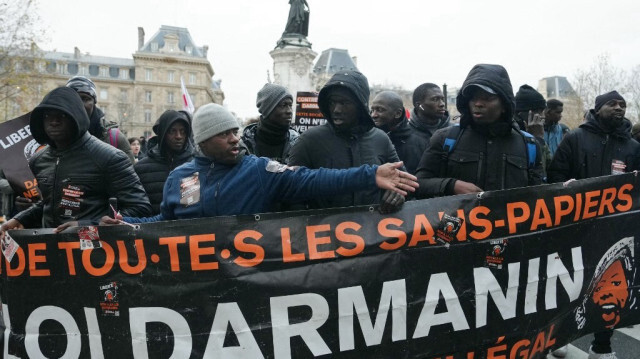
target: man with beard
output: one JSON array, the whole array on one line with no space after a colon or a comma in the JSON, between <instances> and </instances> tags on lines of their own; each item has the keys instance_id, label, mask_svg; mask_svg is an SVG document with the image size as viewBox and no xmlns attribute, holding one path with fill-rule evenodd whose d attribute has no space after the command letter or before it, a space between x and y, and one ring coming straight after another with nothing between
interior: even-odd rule
<instances>
[{"instance_id":1,"label":"man with beard","mask_svg":"<svg viewBox=\"0 0 640 359\"><path fill-rule=\"evenodd\" d=\"M66 86L75 90L80 96L83 102L85 109L90 120L89 133L106 143L110 144L122 151L130 158L132 165L135 161L127 137L119 131L117 123L113 122L107 122L104 114L101 109L96 106L97 102L96 87L93 81L83 76L75 76L68 80Z\"/></svg>"},{"instance_id":2,"label":"man with beard","mask_svg":"<svg viewBox=\"0 0 640 359\"><path fill-rule=\"evenodd\" d=\"M548 169L548 182L562 182L572 179L581 179L630 172L640 169L640 144L631 138L630 130L631 124L629 120L624 117L626 110L626 101L616 90L595 97L595 108L589 111L586 116L586 121L578 128L567 134L559 146ZM601 332L594 333L594 340L590 349L590 359L606 358L610 359L616 357L612 352L610 339L613 333L613 329Z\"/></svg>"},{"instance_id":3,"label":"man with beard","mask_svg":"<svg viewBox=\"0 0 640 359\"><path fill-rule=\"evenodd\" d=\"M426 147L429 143L430 139L435 131L442 128L449 127L450 123L449 115L445 107L444 95L438 85L431 83L423 83L414 90L412 99L414 106L409 123L411 127L417 134L423 138Z\"/></svg>"},{"instance_id":4,"label":"man with beard","mask_svg":"<svg viewBox=\"0 0 640 359\"><path fill-rule=\"evenodd\" d=\"M513 119L515 107L514 95L508 74L503 66L497 65L480 64L473 67L465 80L456 100L456 105L461 114L460 125L441 129L435 133L422 157L416 174L420 185L415 197L421 198L472 193L491 190L497 190L541 184L543 177L540 148L531 135L518 129Z\"/></svg>"},{"instance_id":5,"label":"man with beard","mask_svg":"<svg viewBox=\"0 0 640 359\"><path fill-rule=\"evenodd\" d=\"M421 157L426 148L426 144L423 138L415 131L410 127L403 104L402 99L398 94L392 91L383 91L376 96L373 101L371 107L371 114L376 126L386 132L393 144L399 157L403 162L408 172L414 175Z\"/></svg>"},{"instance_id":6,"label":"man with beard","mask_svg":"<svg viewBox=\"0 0 640 359\"><path fill-rule=\"evenodd\" d=\"M303 166L314 169L323 168L333 168L342 169L366 165L380 165L384 163L400 161L388 136L381 130L376 128L368 107L370 91L368 81L364 75L356 71L336 72L320 91L318 99L319 108L327 120L326 124L311 128L302 134L292 149L289 164L295 166ZM317 198L308 204L312 208L329 208L376 204L382 202L381 211L392 211L404 203L404 197L388 192L383 194L376 188L370 188L347 194ZM387 208L388 204L394 208Z\"/></svg>"},{"instance_id":7,"label":"man with beard","mask_svg":"<svg viewBox=\"0 0 640 359\"><path fill-rule=\"evenodd\" d=\"M158 119L152 128L156 136L149 140L150 148L146 156L137 163L134 168L139 177L149 198L152 208L153 214L160 214L160 205L162 201L164 184L170 172L184 163L188 162L192 159L193 148L189 140L191 129L189 120L184 113L172 110L166 110Z\"/></svg>"},{"instance_id":8,"label":"man with beard","mask_svg":"<svg viewBox=\"0 0 640 359\"><path fill-rule=\"evenodd\" d=\"M248 125L243 131L241 139L250 153L260 157L267 157L282 163L288 163L291 148L298 138L300 133L290 128L292 115L293 97L286 88L280 85L267 83L258 93L257 97L256 104L261 115L258 123Z\"/></svg>"},{"instance_id":9,"label":"man with beard","mask_svg":"<svg viewBox=\"0 0 640 359\"><path fill-rule=\"evenodd\" d=\"M400 170L401 162L378 165L363 165L359 167L339 170L323 168L314 170L303 167L291 167L269 159L247 154L240 148L239 125L234 116L218 104L207 104L197 109L192 122L193 139L199 148L194 159L171 172L165 184L160 214L153 217L142 218L124 217L124 221L132 223L152 222L166 220L262 213L273 207L274 203L280 201L299 202L314 198L349 193L362 190L386 189L403 196L417 187L414 176ZM101 224L118 224L121 217L115 219L104 216Z\"/></svg>"}]
</instances>

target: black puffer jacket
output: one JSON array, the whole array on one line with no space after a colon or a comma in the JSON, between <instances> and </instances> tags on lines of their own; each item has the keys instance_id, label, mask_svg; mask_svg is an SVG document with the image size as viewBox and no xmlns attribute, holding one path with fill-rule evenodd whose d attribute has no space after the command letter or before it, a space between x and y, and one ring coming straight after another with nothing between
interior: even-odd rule
<instances>
[{"instance_id":1,"label":"black puffer jacket","mask_svg":"<svg viewBox=\"0 0 640 359\"><path fill-rule=\"evenodd\" d=\"M157 144L148 150L147 156L133 166L142 183L151 203L152 209L154 215L160 213L160 207L163 197L164 184L170 172L177 167L189 161L193 158L194 149L188 140L190 136L190 127L188 119L181 112L173 111L165 111L158 119L153 127L153 131L157 136L149 140L149 144ZM168 156L169 150L165 148L164 138L170 127L177 121L183 121L187 130L185 145L182 151Z\"/></svg>"},{"instance_id":2,"label":"black puffer jacket","mask_svg":"<svg viewBox=\"0 0 640 359\"><path fill-rule=\"evenodd\" d=\"M250 154L253 154L259 157L264 156L257 152L257 142L256 137L258 129L258 123L254 123L247 126L243 131L241 138L247 149ZM293 145L298 139L300 135L297 131L293 129L289 129L286 135L286 140L285 140L281 158L271 158L273 159L286 164L289 161L291 149Z\"/></svg>"},{"instance_id":3,"label":"black puffer jacket","mask_svg":"<svg viewBox=\"0 0 640 359\"><path fill-rule=\"evenodd\" d=\"M70 221L79 221L81 225L97 224L101 217L110 213L108 198L113 197L117 198L120 211L124 216L148 216L151 212L149 201L128 157L121 151L88 134L89 120L81 100L76 91L67 87L60 87L49 93L31 114L30 125L33 136L39 143L49 145L29 159L29 165L37 180L43 198L41 202L18 214L15 218L27 228L51 228ZM70 147L64 150L58 150L44 131L44 112L50 109L60 110L73 120L74 128L74 141Z\"/></svg>"},{"instance_id":4,"label":"black puffer jacket","mask_svg":"<svg viewBox=\"0 0 640 359\"><path fill-rule=\"evenodd\" d=\"M405 167L410 174L415 174L420 160L427 147L427 141L411 126L403 111L403 118L397 126L387 133L394 146L398 156L403 162Z\"/></svg>"},{"instance_id":5,"label":"black puffer jacket","mask_svg":"<svg viewBox=\"0 0 640 359\"><path fill-rule=\"evenodd\" d=\"M469 99L462 90L458 93L456 104L461 114L460 127L455 126L438 130L432 137L429 145L420 162L416 175L419 180L420 187L416 192L417 198L424 198L454 194L453 190L456 180L473 183L485 191L513 188L541 184L543 180L543 171L541 161L541 150L533 137L514 128L513 115L515 104L512 87L506 70L501 65L476 65L470 72L462 86L463 91L469 84L478 84L490 87L497 92L506 110L501 121L487 126L480 126L475 124L469 111ZM530 159L534 164L529 166L529 144L535 146L535 159ZM452 151L444 144L447 138L456 140Z\"/></svg>"},{"instance_id":6,"label":"black puffer jacket","mask_svg":"<svg viewBox=\"0 0 640 359\"><path fill-rule=\"evenodd\" d=\"M630 137L631 122L625 118L620 126L612 130L608 129L598 121L592 109L587 116L586 122L566 135L556 150L548 170L548 176L549 182L563 182L573 178L581 179L608 175L612 174L612 166L615 160L624 165L624 172L631 172L635 170L640 170L640 144Z\"/></svg>"},{"instance_id":7,"label":"black puffer jacket","mask_svg":"<svg viewBox=\"0 0 640 359\"><path fill-rule=\"evenodd\" d=\"M317 168L322 167L340 169L360 166L364 164L376 165L400 161L388 136L381 130L375 127L368 110L369 90L367 79L360 72L350 71L334 75L319 93L319 107L327 119L327 123L310 129L304 132L292 148L289 164ZM338 86L347 88L357 98L360 115L358 124L352 128L350 133L337 132L330 114L328 95L330 89ZM341 207L379 203L381 195L380 190L367 190L345 195L321 198L309 204L314 208L320 208Z\"/></svg>"}]
</instances>

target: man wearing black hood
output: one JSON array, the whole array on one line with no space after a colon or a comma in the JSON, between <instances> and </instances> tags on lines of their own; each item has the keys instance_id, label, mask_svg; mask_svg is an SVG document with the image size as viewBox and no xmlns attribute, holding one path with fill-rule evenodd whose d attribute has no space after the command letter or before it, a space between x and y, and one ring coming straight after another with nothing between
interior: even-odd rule
<instances>
[{"instance_id":1,"label":"man wearing black hood","mask_svg":"<svg viewBox=\"0 0 640 359\"><path fill-rule=\"evenodd\" d=\"M383 91L376 96L373 101L371 107L371 115L377 127L385 131L391 140L399 157L403 162L408 172L414 175L427 143L422 136L412 129L407 118L402 99L398 94L392 91Z\"/></svg>"},{"instance_id":2,"label":"man wearing black hood","mask_svg":"<svg viewBox=\"0 0 640 359\"><path fill-rule=\"evenodd\" d=\"M30 128L35 141L49 145L31 157L28 164L36 178L43 200L21 212L2 226L1 230L24 228L56 228L56 233L72 226L97 224L101 217L110 213L109 198L117 197L120 213L139 216L151 214L151 208L143 188L127 156L122 152L88 134L89 119L83 105L83 101L75 90L67 87L59 87L47 94L39 105L32 111L30 119Z\"/></svg>"},{"instance_id":3,"label":"man wearing black hood","mask_svg":"<svg viewBox=\"0 0 640 359\"><path fill-rule=\"evenodd\" d=\"M428 148L423 155L416 174L421 187L415 192L418 198L461 194L492 190L497 190L541 184L543 176L539 146L530 134L517 130L513 118L515 105L513 91L508 74L503 66L480 64L473 67L464 82L461 90L457 97L456 105L461 114L460 125L439 130L433 135Z\"/></svg>"},{"instance_id":4,"label":"man wearing black hood","mask_svg":"<svg viewBox=\"0 0 640 359\"><path fill-rule=\"evenodd\" d=\"M151 203L153 215L160 213L160 205L162 201L164 184L170 172L177 167L189 161L193 158L193 147L189 141L191 129L190 121L184 113L172 110L166 110L158 119L152 129L157 136L150 139L149 143L152 147L148 151L146 156L133 166L142 183Z\"/></svg>"},{"instance_id":5,"label":"man wearing black hood","mask_svg":"<svg viewBox=\"0 0 640 359\"><path fill-rule=\"evenodd\" d=\"M417 134L423 138L426 147L428 145L433 133L439 129L449 127L450 123L449 114L445 106L444 95L439 86L432 83L423 83L414 90L412 99L414 106L409 123L411 127Z\"/></svg>"},{"instance_id":6,"label":"man wearing black hood","mask_svg":"<svg viewBox=\"0 0 640 359\"><path fill-rule=\"evenodd\" d=\"M83 76L74 76L68 80L66 86L71 88L78 92L83 102L85 109L90 120L89 129L89 133L106 143L110 144L124 152L130 159L132 164L136 163L128 140L125 135L120 132L117 123L113 122L107 122L103 111L96 106L97 101L96 86L91 80Z\"/></svg>"},{"instance_id":7,"label":"man wearing black hood","mask_svg":"<svg viewBox=\"0 0 640 359\"><path fill-rule=\"evenodd\" d=\"M375 127L368 108L370 90L366 77L358 71L346 71L335 74L320 91L318 101L319 107L327 120L326 124L309 129L302 134L291 150L289 165L296 166L303 166L314 169L323 168L345 169L362 165L379 165L389 162L398 162L399 158L388 136L381 130ZM309 204L313 208L321 208L342 207L380 203L382 197L378 189L360 191L345 195L319 198ZM386 192L384 202L395 201L394 205L405 200L401 196L390 198Z\"/></svg>"},{"instance_id":8,"label":"man wearing black hood","mask_svg":"<svg viewBox=\"0 0 640 359\"><path fill-rule=\"evenodd\" d=\"M616 90L596 97L595 108L587 112L585 122L576 129L568 133L557 148L548 170L548 176L549 182L562 182L572 179L580 179L624 173L640 169L640 144L631 138L630 130L632 126L630 121L624 117L626 110L626 101ZM612 351L610 339L614 330L594 333L594 339L591 346L589 358L604 358L615 359L615 355Z\"/></svg>"}]
</instances>

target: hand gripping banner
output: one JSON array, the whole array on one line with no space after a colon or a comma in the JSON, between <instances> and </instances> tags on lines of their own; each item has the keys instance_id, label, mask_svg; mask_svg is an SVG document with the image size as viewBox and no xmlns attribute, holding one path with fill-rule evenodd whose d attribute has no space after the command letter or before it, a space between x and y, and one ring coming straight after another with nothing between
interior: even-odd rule
<instances>
[{"instance_id":1,"label":"hand gripping banner","mask_svg":"<svg viewBox=\"0 0 640 359\"><path fill-rule=\"evenodd\" d=\"M3 353L5 358L313 358L544 358L545 353L588 333L639 323L637 259L639 180L634 173L559 184L408 202L400 212L385 216L368 207L292 213L213 218L129 226L74 228L56 236L48 229L13 231L3 246L2 277Z\"/></svg>"}]
</instances>

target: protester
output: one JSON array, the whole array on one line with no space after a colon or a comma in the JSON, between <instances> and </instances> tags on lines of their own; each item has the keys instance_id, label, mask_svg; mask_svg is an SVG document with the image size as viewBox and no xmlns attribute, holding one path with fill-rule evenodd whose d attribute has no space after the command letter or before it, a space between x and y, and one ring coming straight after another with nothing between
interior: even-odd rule
<instances>
[{"instance_id":1,"label":"protester","mask_svg":"<svg viewBox=\"0 0 640 359\"><path fill-rule=\"evenodd\" d=\"M139 161L134 168L149 198L152 208L153 215L160 213L160 205L162 201L164 184L170 172L182 164L192 160L194 150L191 144L188 140L191 132L190 123L184 113L171 110L166 110L158 119L153 127L153 131L157 136L150 139L149 144L151 145L146 157Z\"/></svg>"},{"instance_id":2,"label":"protester","mask_svg":"<svg viewBox=\"0 0 640 359\"><path fill-rule=\"evenodd\" d=\"M456 100L456 105L461 114L460 125L439 130L434 134L427 149L423 155L416 175L421 186L415 194L419 198L480 192L541 184L543 178L539 146L532 136L516 129L513 117L515 106L513 92L508 74L501 65L480 64L473 67L465 80Z\"/></svg>"},{"instance_id":3,"label":"protester","mask_svg":"<svg viewBox=\"0 0 640 359\"><path fill-rule=\"evenodd\" d=\"M550 182L562 182L572 179L581 179L630 172L640 169L640 144L631 138L631 122L624 117L626 110L626 100L616 91L612 91L596 97L594 109L590 110L586 116L586 122L573 131L569 133L559 145L548 170L548 177ZM596 359L603 358L616 359L611 347L611 337L613 333L613 329L600 332L596 332L589 351L589 359Z\"/></svg>"},{"instance_id":4,"label":"protester","mask_svg":"<svg viewBox=\"0 0 640 359\"><path fill-rule=\"evenodd\" d=\"M311 168L345 168L356 167L364 164L373 165L400 161L388 136L381 130L375 127L368 108L370 90L366 76L356 71L336 72L320 91L318 99L319 108L327 120L325 124L311 128L303 133L292 148L289 164ZM380 203L383 196L378 189L370 187L353 193L321 197L309 202L310 208L327 208L374 204ZM400 206L405 200L385 193L384 211L394 209L386 207L391 203L387 200L393 200Z\"/></svg>"},{"instance_id":5,"label":"protester","mask_svg":"<svg viewBox=\"0 0 640 359\"><path fill-rule=\"evenodd\" d=\"M563 109L563 103L556 99L548 99L544 115L544 138L552 156L554 155L558 147L565 135L568 131L559 123L562 117Z\"/></svg>"},{"instance_id":6,"label":"protester","mask_svg":"<svg viewBox=\"0 0 640 359\"><path fill-rule=\"evenodd\" d=\"M139 158L141 147L139 138L133 137L128 138L128 139L134 158L134 163L136 163L142 158Z\"/></svg>"},{"instance_id":7,"label":"protester","mask_svg":"<svg viewBox=\"0 0 640 359\"><path fill-rule=\"evenodd\" d=\"M293 97L284 86L268 83L263 86L257 95L256 105L261 115L258 122L248 125L244 130L241 138L250 153L260 157L267 157L282 163L288 163L291 148L298 138L300 134L290 127L292 114Z\"/></svg>"},{"instance_id":8,"label":"protester","mask_svg":"<svg viewBox=\"0 0 640 359\"><path fill-rule=\"evenodd\" d=\"M450 121L449 114L445 107L445 98L439 86L432 83L423 83L414 90L412 98L414 108L411 114L410 125L425 141L425 146L427 146L434 132L442 128L450 127Z\"/></svg>"},{"instance_id":9,"label":"protester","mask_svg":"<svg viewBox=\"0 0 640 359\"><path fill-rule=\"evenodd\" d=\"M1 227L2 236L6 230L24 228L54 228L59 232L71 226L97 224L100 218L109 213L109 198L114 197L118 199L119 210L126 215L144 216L151 213L151 208L145 192L126 155L122 152L90 135L88 131L89 120L81 99L77 92L67 87L59 87L50 92L33 111L30 118L30 129L35 141L49 145L30 158L29 165L38 182L43 199L28 209L19 213Z\"/></svg>"},{"instance_id":10,"label":"protester","mask_svg":"<svg viewBox=\"0 0 640 359\"><path fill-rule=\"evenodd\" d=\"M71 88L78 92L83 102L85 109L90 120L89 133L106 143L110 144L124 152L130 158L132 165L135 161L127 138L119 131L117 123L111 121L107 122L106 118L101 109L96 106L97 102L96 87L93 81L83 76L74 76L68 80L66 86Z\"/></svg>"},{"instance_id":11,"label":"protester","mask_svg":"<svg viewBox=\"0 0 640 359\"><path fill-rule=\"evenodd\" d=\"M530 86L526 84L520 87L515 97L516 107L515 120L521 130L524 130L533 135L542 151L542 157L541 155L543 174L546 179L546 168L551 160L551 153L545 142L544 126L545 120L544 116L546 107L546 101L540 93Z\"/></svg>"},{"instance_id":12,"label":"protester","mask_svg":"<svg viewBox=\"0 0 640 359\"><path fill-rule=\"evenodd\" d=\"M302 167L291 167L269 159L246 154L240 149L239 125L235 117L220 105L208 104L199 108L193 119L192 128L199 151L194 159L171 172L165 184L160 214L154 217L142 218L123 217L124 221L132 223L228 215L252 214L268 211L275 202L285 200L295 202L312 198L353 192L364 188L369 189L378 188L391 190L403 196L416 187L415 177L398 169L402 166L401 162L376 166L365 165L355 168L340 170L323 169L313 170ZM118 224L118 220L106 216L102 218L102 224Z\"/></svg>"},{"instance_id":13,"label":"protester","mask_svg":"<svg viewBox=\"0 0 640 359\"><path fill-rule=\"evenodd\" d=\"M416 131L412 129L406 116L406 111L403 105L402 98L396 93L392 91L383 91L376 96L373 101L371 107L371 116L376 126L386 132L394 146L400 160L402 160L408 172L414 175L422 154L426 148L426 143L422 137Z\"/></svg>"}]
</instances>

